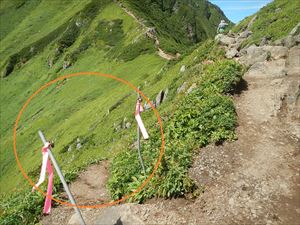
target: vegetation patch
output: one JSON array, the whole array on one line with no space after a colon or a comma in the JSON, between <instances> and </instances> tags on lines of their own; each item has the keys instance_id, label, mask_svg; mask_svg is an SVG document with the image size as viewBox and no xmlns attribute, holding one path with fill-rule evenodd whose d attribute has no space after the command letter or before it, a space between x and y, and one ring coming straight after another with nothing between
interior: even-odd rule
<instances>
[{"instance_id":1,"label":"vegetation patch","mask_svg":"<svg viewBox=\"0 0 300 225\"><path fill-rule=\"evenodd\" d=\"M220 143L226 140L234 140L236 136L234 131L237 124L234 105L230 97L226 96L241 79L243 70L241 66L234 61L228 60L221 60L204 68L203 73L199 78L198 84L198 88L186 96L177 103L177 108L174 113L170 112L164 122L165 142L165 152L160 167L148 184L143 190L129 200L141 202L148 198L155 197L177 197L195 191L196 187L193 181L188 177L188 170L191 165L193 150L211 143ZM144 181L146 177L150 175L158 157L161 143L159 132L154 128L150 131L151 135L151 139L143 144L142 150L147 170L146 176L140 173L141 169L138 160L137 150L130 148L118 154L113 160L110 170L111 175L109 179L108 187L113 199L118 199L130 193L139 187Z\"/></svg>"},{"instance_id":2,"label":"vegetation patch","mask_svg":"<svg viewBox=\"0 0 300 225\"><path fill-rule=\"evenodd\" d=\"M142 39L129 45L125 47L124 48L124 49L118 57L119 60L123 60L125 62L130 61L141 55L149 53L148 54L154 53L156 50L154 46L153 40L152 40L148 38L142 38Z\"/></svg>"},{"instance_id":3,"label":"vegetation patch","mask_svg":"<svg viewBox=\"0 0 300 225\"><path fill-rule=\"evenodd\" d=\"M300 1L280 0L275 0L266 6L261 9L256 15L257 17L252 26L249 28L253 33L243 44L243 46L250 45L254 43L259 44L264 36L272 41L277 40L285 36L299 23L300 19ZM254 16L247 18L240 23L235 27L233 29L234 32L239 32L244 30L247 26L250 21Z\"/></svg>"},{"instance_id":4,"label":"vegetation patch","mask_svg":"<svg viewBox=\"0 0 300 225\"><path fill-rule=\"evenodd\" d=\"M105 20L100 21L97 27L96 28L94 39L96 40L100 40L99 39L105 43L105 45L114 46L118 44L124 37L124 33L122 27L122 23L124 22L120 19L117 19L113 20L109 20L111 21Z\"/></svg>"}]
</instances>

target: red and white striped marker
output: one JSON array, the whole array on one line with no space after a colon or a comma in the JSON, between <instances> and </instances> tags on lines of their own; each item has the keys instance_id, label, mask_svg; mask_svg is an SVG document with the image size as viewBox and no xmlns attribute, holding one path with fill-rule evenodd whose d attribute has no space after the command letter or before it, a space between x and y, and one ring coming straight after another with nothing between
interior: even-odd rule
<instances>
[{"instance_id":1,"label":"red and white striped marker","mask_svg":"<svg viewBox=\"0 0 300 225\"><path fill-rule=\"evenodd\" d=\"M46 170L47 168L48 176L48 183L47 194L44 205L43 213L45 214L49 214L51 210L51 199L53 187L53 171L50 160L49 159L49 155L48 151L50 144L48 141L42 148L42 152L43 156L42 166L39 180L38 181L35 185L32 190L33 191L44 182L46 174Z\"/></svg>"},{"instance_id":2,"label":"red and white striped marker","mask_svg":"<svg viewBox=\"0 0 300 225\"><path fill-rule=\"evenodd\" d=\"M141 103L141 99L139 97L136 104L135 117L135 118L137 122L141 132L144 138L145 139L149 139L149 136L145 127L141 118L140 113L144 111Z\"/></svg>"}]
</instances>

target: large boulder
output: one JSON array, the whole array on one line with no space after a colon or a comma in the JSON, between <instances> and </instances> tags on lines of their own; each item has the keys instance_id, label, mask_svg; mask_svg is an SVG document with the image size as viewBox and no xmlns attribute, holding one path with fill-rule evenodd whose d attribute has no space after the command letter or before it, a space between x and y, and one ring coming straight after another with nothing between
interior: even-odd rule
<instances>
[{"instance_id":1,"label":"large boulder","mask_svg":"<svg viewBox=\"0 0 300 225\"><path fill-rule=\"evenodd\" d=\"M286 63L285 59L277 59L279 60L261 62L257 62L251 66L245 75L245 77L258 78L278 78L283 77L287 75L286 67Z\"/></svg>"},{"instance_id":2,"label":"large boulder","mask_svg":"<svg viewBox=\"0 0 300 225\"><path fill-rule=\"evenodd\" d=\"M236 40L235 39L235 38L227 36L228 35L221 34L219 34L215 36L215 40L222 45L228 46L234 44Z\"/></svg>"},{"instance_id":3,"label":"large boulder","mask_svg":"<svg viewBox=\"0 0 300 225\"><path fill-rule=\"evenodd\" d=\"M275 59L286 58L288 53L288 48L283 46L263 46L263 49L268 52L270 52L271 58L277 60Z\"/></svg>"},{"instance_id":4,"label":"large boulder","mask_svg":"<svg viewBox=\"0 0 300 225\"><path fill-rule=\"evenodd\" d=\"M255 45L252 45L246 49L243 50L244 54L240 57L239 61L247 66L250 66L254 64L259 62L263 62L267 60L268 58L268 53L263 47L259 47Z\"/></svg>"}]
</instances>

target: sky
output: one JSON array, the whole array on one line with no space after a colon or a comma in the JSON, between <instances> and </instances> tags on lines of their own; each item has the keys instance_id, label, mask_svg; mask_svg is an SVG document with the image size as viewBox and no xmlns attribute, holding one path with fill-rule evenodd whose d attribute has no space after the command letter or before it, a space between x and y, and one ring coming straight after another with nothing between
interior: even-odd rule
<instances>
[{"instance_id":1,"label":"sky","mask_svg":"<svg viewBox=\"0 0 300 225\"><path fill-rule=\"evenodd\" d=\"M208 0L212 3L220 7L223 11L229 20L230 20L235 23L237 23L246 17L253 14L259 10L260 8L273 1L271 0Z\"/></svg>"}]
</instances>

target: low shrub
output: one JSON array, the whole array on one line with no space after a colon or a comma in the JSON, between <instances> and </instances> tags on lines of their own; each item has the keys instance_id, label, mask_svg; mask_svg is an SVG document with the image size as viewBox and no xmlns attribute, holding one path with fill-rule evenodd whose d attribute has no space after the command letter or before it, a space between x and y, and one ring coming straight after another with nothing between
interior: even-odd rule
<instances>
[{"instance_id":1,"label":"low shrub","mask_svg":"<svg viewBox=\"0 0 300 225\"><path fill-rule=\"evenodd\" d=\"M212 89L217 93L227 93L233 90L235 86L239 83L242 77L243 73L243 67L238 63L232 60L222 60L215 63L209 65L205 68L205 72L203 76L201 77L200 84L201 88L206 89Z\"/></svg>"},{"instance_id":2,"label":"low shrub","mask_svg":"<svg viewBox=\"0 0 300 225\"><path fill-rule=\"evenodd\" d=\"M178 109L174 114L174 117L170 125L170 137L178 139L188 139L197 142L200 146L204 146L209 143L222 141L228 139L232 141L235 137L234 129L236 125L236 118L234 105L230 97L224 96L208 91L203 91L198 89L186 97Z\"/></svg>"},{"instance_id":3,"label":"low shrub","mask_svg":"<svg viewBox=\"0 0 300 225\"><path fill-rule=\"evenodd\" d=\"M41 215L44 199L41 195L36 193L32 193L30 189L20 191L16 191L9 196L3 198L0 202L0 224L6 225L25 224L34 224L38 223Z\"/></svg>"},{"instance_id":4,"label":"low shrub","mask_svg":"<svg viewBox=\"0 0 300 225\"><path fill-rule=\"evenodd\" d=\"M94 40L99 40L103 41L106 45L113 46L117 45L124 37L124 33L122 28L123 20L119 19L114 19L116 20L107 21L109 20L101 20L96 28L96 30L94 34Z\"/></svg>"},{"instance_id":5,"label":"low shrub","mask_svg":"<svg viewBox=\"0 0 300 225\"><path fill-rule=\"evenodd\" d=\"M119 61L120 60L126 61L124 62L130 61L143 54L149 53L148 54L155 52L155 49L154 44L152 40L147 38L144 38L142 39L127 46L126 46L122 52L118 57Z\"/></svg>"}]
</instances>

